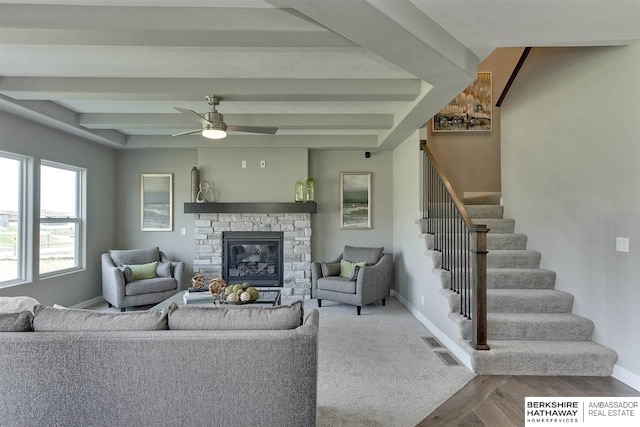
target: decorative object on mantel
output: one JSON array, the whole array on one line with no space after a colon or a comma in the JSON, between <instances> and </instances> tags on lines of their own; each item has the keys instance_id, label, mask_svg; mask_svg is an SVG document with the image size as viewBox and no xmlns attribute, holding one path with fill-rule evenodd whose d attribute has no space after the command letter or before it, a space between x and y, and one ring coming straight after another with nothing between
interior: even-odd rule
<instances>
[{"instance_id":1,"label":"decorative object on mantel","mask_svg":"<svg viewBox=\"0 0 640 427\"><path fill-rule=\"evenodd\" d=\"M314 202L315 200L315 183L313 178L312 177L308 177L306 181L305 188L305 201L308 202Z\"/></svg>"},{"instance_id":2,"label":"decorative object on mantel","mask_svg":"<svg viewBox=\"0 0 640 427\"><path fill-rule=\"evenodd\" d=\"M141 174L141 231L172 231L173 221L173 205L172 182L173 174L169 173L163 174Z\"/></svg>"},{"instance_id":3,"label":"decorative object on mantel","mask_svg":"<svg viewBox=\"0 0 640 427\"><path fill-rule=\"evenodd\" d=\"M371 229L371 172L344 172L340 174L340 228L352 230L366 230Z\"/></svg>"},{"instance_id":4,"label":"decorative object on mantel","mask_svg":"<svg viewBox=\"0 0 640 427\"><path fill-rule=\"evenodd\" d=\"M191 202L195 202L197 201L197 197L199 190L200 177L198 167L194 166L191 171Z\"/></svg>"},{"instance_id":5,"label":"decorative object on mantel","mask_svg":"<svg viewBox=\"0 0 640 427\"><path fill-rule=\"evenodd\" d=\"M201 203L214 202L214 195L210 185L207 180L203 180L199 186L200 189L197 194L196 201L197 203Z\"/></svg>"},{"instance_id":6,"label":"decorative object on mantel","mask_svg":"<svg viewBox=\"0 0 640 427\"><path fill-rule=\"evenodd\" d=\"M298 180L295 185L295 202L300 203L300 202L304 202L305 198L305 184L302 180Z\"/></svg>"}]
</instances>

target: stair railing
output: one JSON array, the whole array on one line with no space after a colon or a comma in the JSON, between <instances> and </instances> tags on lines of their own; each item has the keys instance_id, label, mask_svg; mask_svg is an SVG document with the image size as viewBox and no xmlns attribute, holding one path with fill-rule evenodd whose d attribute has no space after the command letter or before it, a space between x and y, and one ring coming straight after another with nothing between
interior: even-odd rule
<instances>
[{"instance_id":1,"label":"stair railing","mask_svg":"<svg viewBox=\"0 0 640 427\"><path fill-rule=\"evenodd\" d=\"M427 146L426 141L421 140L421 149L423 156L423 217L426 221L426 233L433 235L434 249L440 252L442 259L441 269L449 272L449 289L460 296L460 315L472 320L472 346L477 350L489 350L487 343L487 267L486 257L487 251L486 235L489 230L486 225L474 224L465 209L464 205L457 195Z\"/></svg>"}]
</instances>

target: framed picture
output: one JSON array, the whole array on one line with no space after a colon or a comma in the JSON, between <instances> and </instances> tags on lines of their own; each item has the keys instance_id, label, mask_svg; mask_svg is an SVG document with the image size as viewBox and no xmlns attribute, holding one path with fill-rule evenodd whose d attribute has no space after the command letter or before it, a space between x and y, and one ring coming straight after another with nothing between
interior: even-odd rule
<instances>
[{"instance_id":1,"label":"framed picture","mask_svg":"<svg viewBox=\"0 0 640 427\"><path fill-rule=\"evenodd\" d=\"M491 72L478 72L476 80L461 93L435 115L432 120L432 128L433 132L489 131L493 130L491 118L492 112L492 76Z\"/></svg>"},{"instance_id":2,"label":"framed picture","mask_svg":"<svg viewBox=\"0 0 640 427\"><path fill-rule=\"evenodd\" d=\"M344 172L340 174L340 225L341 229L354 230L364 230L371 229L371 181L372 173L368 172Z\"/></svg>"},{"instance_id":3,"label":"framed picture","mask_svg":"<svg viewBox=\"0 0 640 427\"><path fill-rule=\"evenodd\" d=\"M141 231L172 231L173 227L173 209L172 186L172 180L173 174L141 174Z\"/></svg>"}]
</instances>

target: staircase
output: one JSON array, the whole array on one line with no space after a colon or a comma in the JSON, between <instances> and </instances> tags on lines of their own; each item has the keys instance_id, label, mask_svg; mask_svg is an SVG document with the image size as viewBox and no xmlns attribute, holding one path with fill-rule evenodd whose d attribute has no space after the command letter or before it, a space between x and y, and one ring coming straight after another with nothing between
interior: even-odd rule
<instances>
[{"instance_id":1,"label":"staircase","mask_svg":"<svg viewBox=\"0 0 640 427\"><path fill-rule=\"evenodd\" d=\"M426 240L427 254L433 258L434 272L440 276L443 288L441 294L448 299L451 312L448 316L459 325L462 346L471 354L472 366L475 374L496 375L555 375L610 376L618 354L611 349L591 341L594 325L592 321L572 313L573 295L555 289L555 272L540 268L541 252L527 250L527 235L514 233L515 220L503 218L503 206L499 206L499 196L479 194L464 198L465 208L475 224L486 224L490 230L487 236L487 322L489 351L476 351L468 343L471 338L472 321L460 315L460 299L458 294L449 290L450 272L441 269L441 253L433 250L433 235L425 233L425 223L421 222L421 237Z\"/></svg>"}]
</instances>

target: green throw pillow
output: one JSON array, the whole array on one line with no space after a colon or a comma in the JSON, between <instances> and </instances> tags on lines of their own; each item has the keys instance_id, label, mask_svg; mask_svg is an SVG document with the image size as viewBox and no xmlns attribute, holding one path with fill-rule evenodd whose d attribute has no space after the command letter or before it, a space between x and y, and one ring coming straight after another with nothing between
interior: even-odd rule
<instances>
[{"instance_id":1,"label":"green throw pillow","mask_svg":"<svg viewBox=\"0 0 640 427\"><path fill-rule=\"evenodd\" d=\"M342 259L340 262L340 277L343 277L351 279L352 276L354 271L355 266L357 266L361 267L366 265L366 262L361 262L355 263L347 261L346 261Z\"/></svg>"},{"instance_id":2,"label":"green throw pillow","mask_svg":"<svg viewBox=\"0 0 640 427\"><path fill-rule=\"evenodd\" d=\"M148 279L156 277L156 273L158 263L157 261L151 263L136 265L127 265L124 267L128 267L133 271L133 280Z\"/></svg>"}]
</instances>

